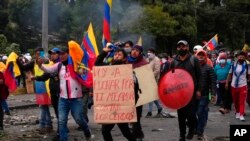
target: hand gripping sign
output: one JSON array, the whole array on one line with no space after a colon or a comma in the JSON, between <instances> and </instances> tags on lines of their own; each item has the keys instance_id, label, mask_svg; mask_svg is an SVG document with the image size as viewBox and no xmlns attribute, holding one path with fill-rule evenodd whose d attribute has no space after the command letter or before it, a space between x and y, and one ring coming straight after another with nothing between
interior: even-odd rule
<instances>
[{"instance_id":1,"label":"hand gripping sign","mask_svg":"<svg viewBox=\"0 0 250 141\"><path fill-rule=\"evenodd\" d=\"M177 68L173 70L175 71L174 72L170 71L163 76L159 83L158 89L159 97L163 104L168 107L171 108L175 109L179 109L187 105L190 101L193 95L194 91L194 83L191 75L186 71L183 69Z\"/></svg>"}]
</instances>

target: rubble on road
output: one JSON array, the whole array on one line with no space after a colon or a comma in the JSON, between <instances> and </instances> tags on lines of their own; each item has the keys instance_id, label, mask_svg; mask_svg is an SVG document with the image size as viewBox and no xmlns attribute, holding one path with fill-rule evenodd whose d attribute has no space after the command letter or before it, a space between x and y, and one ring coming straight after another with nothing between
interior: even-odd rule
<instances>
[{"instance_id":1,"label":"rubble on road","mask_svg":"<svg viewBox=\"0 0 250 141\"><path fill-rule=\"evenodd\" d=\"M19 115L7 116L7 114L4 118L5 129L6 128L7 128L11 125L15 125L13 126L20 125L35 125L39 123L39 119L38 116L30 115Z\"/></svg>"}]
</instances>

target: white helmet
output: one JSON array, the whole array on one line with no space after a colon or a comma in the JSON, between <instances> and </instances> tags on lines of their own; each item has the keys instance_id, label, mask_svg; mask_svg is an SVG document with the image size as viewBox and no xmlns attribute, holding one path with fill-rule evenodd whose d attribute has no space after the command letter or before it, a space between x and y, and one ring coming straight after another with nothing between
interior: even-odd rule
<instances>
[{"instance_id":1,"label":"white helmet","mask_svg":"<svg viewBox=\"0 0 250 141\"><path fill-rule=\"evenodd\" d=\"M2 60L7 60L8 58L5 54L2 58Z\"/></svg>"},{"instance_id":2,"label":"white helmet","mask_svg":"<svg viewBox=\"0 0 250 141\"><path fill-rule=\"evenodd\" d=\"M204 48L200 45L195 45L193 49L194 53L195 52L202 49Z\"/></svg>"},{"instance_id":3,"label":"white helmet","mask_svg":"<svg viewBox=\"0 0 250 141\"><path fill-rule=\"evenodd\" d=\"M24 57L29 61L33 60L32 59L32 58L29 54L25 54Z\"/></svg>"}]
</instances>

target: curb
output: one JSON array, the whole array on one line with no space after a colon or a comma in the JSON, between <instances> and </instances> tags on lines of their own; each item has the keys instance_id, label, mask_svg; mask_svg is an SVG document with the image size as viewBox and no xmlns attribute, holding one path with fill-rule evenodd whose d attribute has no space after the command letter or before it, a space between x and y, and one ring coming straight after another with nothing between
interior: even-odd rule
<instances>
[{"instance_id":1,"label":"curb","mask_svg":"<svg viewBox=\"0 0 250 141\"><path fill-rule=\"evenodd\" d=\"M34 103L34 104L21 105L15 106L10 106L9 109L11 110L18 109L22 109L34 107L40 107L38 105Z\"/></svg>"}]
</instances>

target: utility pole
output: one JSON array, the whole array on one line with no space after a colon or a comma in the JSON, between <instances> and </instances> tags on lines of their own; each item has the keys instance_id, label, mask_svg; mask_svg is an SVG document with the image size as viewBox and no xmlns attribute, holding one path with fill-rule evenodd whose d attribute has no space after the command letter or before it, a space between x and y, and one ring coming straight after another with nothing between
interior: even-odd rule
<instances>
[{"instance_id":1,"label":"utility pole","mask_svg":"<svg viewBox=\"0 0 250 141\"><path fill-rule=\"evenodd\" d=\"M47 56L48 48L48 0L42 0L43 2L42 17L42 47L44 50L46 56Z\"/></svg>"}]
</instances>

